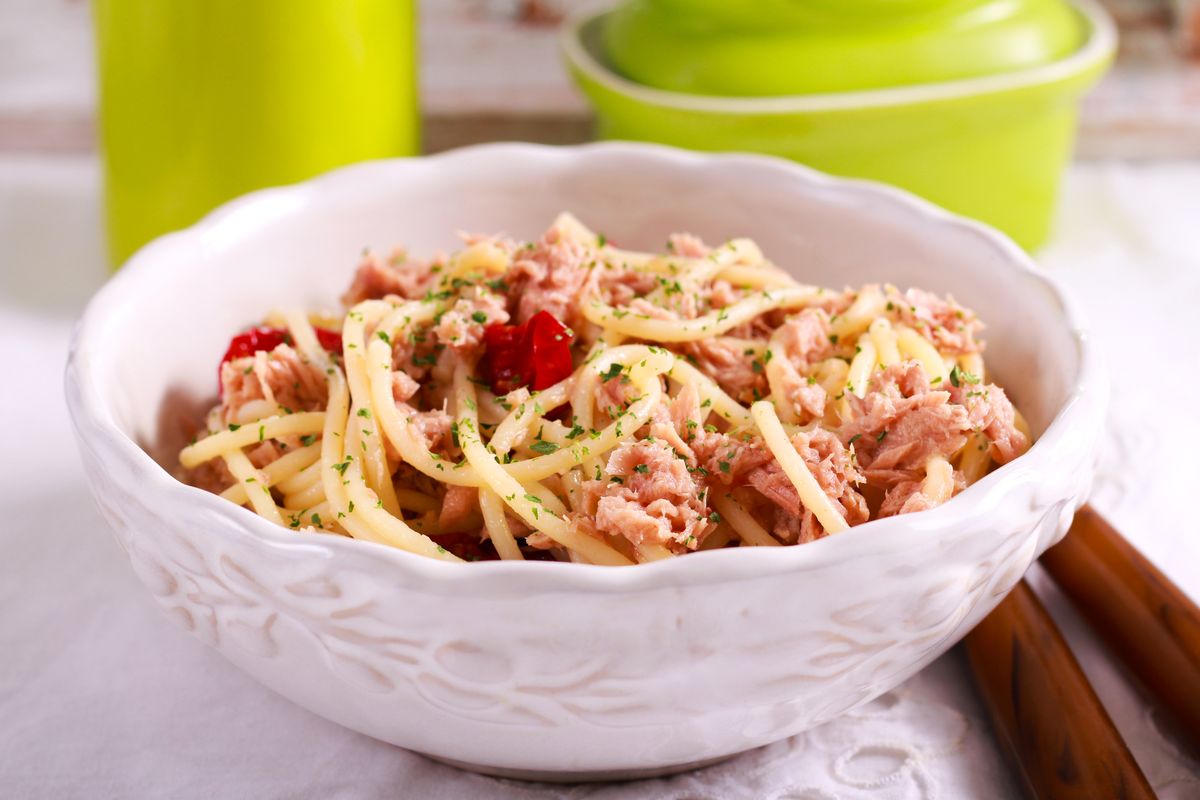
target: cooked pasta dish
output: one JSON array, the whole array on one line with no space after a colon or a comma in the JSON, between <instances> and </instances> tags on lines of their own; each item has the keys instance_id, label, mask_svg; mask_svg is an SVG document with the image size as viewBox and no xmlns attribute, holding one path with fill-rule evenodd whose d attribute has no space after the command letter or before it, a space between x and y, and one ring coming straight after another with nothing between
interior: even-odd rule
<instances>
[{"instance_id":1,"label":"cooked pasta dish","mask_svg":"<svg viewBox=\"0 0 1200 800\"><path fill-rule=\"evenodd\" d=\"M219 399L179 457L183 478L286 528L353 537L444 560L535 559L626 565L725 547L772 547L812 542L872 519L930 509L1029 448L1030 432L1003 389L988 380L976 316L947 297L883 284L837 291L799 283L744 238L711 247L690 234L671 235L662 254L626 251L565 213L535 242L519 242L500 236L468 236L458 253L420 261L399 250L385 258L365 253L338 314L276 311L233 338L219 368Z\"/></svg>"}]
</instances>

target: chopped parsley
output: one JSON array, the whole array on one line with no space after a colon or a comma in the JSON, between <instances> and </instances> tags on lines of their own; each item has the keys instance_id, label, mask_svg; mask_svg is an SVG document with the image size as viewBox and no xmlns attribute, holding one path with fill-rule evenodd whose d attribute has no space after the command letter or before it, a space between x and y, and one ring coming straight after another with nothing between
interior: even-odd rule
<instances>
[{"instance_id":1,"label":"chopped parsley","mask_svg":"<svg viewBox=\"0 0 1200 800\"><path fill-rule=\"evenodd\" d=\"M301 444L304 446L309 446L313 444L317 439L317 434L309 434L301 437Z\"/></svg>"},{"instance_id":2,"label":"chopped parsley","mask_svg":"<svg viewBox=\"0 0 1200 800\"><path fill-rule=\"evenodd\" d=\"M621 374L624 369L624 365L617 363L612 363L605 372L601 373L602 382L607 382L615 378Z\"/></svg>"},{"instance_id":3,"label":"chopped parsley","mask_svg":"<svg viewBox=\"0 0 1200 800\"><path fill-rule=\"evenodd\" d=\"M551 454L555 452L559 449L558 445L552 442L541 440L537 440L529 447L533 451L545 455Z\"/></svg>"},{"instance_id":4,"label":"chopped parsley","mask_svg":"<svg viewBox=\"0 0 1200 800\"><path fill-rule=\"evenodd\" d=\"M486 323L488 318L486 313L482 311L475 311L471 316L472 320L477 323L483 324Z\"/></svg>"},{"instance_id":5,"label":"chopped parsley","mask_svg":"<svg viewBox=\"0 0 1200 800\"><path fill-rule=\"evenodd\" d=\"M634 467L634 471L641 474L648 474L649 470L648 464L639 464Z\"/></svg>"},{"instance_id":6,"label":"chopped parsley","mask_svg":"<svg viewBox=\"0 0 1200 800\"><path fill-rule=\"evenodd\" d=\"M980 383L980 378L965 370L963 370L956 364L951 371L949 377L952 386L959 387L964 384L976 384Z\"/></svg>"}]
</instances>

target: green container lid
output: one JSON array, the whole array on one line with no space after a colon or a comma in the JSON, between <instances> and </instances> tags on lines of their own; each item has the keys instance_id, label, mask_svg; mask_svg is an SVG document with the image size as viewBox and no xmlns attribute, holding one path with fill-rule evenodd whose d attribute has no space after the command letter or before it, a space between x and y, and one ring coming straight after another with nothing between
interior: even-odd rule
<instances>
[{"instance_id":1,"label":"green container lid","mask_svg":"<svg viewBox=\"0 0 1200 800\"><path fill-rule=\"evenodd\" d=\"M751 3L726 0L629 0L608 15L601 37L606 57L619 73L643 85L677 92L727 96L775 96L847 91L939 82L1005 72L1048 63L1074 52L1083 44L1087 32L1078 13L1065 0L757 0Z\"/></svg>"}]
</instances>

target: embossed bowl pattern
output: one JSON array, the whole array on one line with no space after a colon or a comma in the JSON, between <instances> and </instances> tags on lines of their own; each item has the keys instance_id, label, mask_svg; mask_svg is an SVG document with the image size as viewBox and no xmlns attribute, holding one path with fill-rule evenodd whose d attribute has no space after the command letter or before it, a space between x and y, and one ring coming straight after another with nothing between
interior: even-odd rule
<instances>
[{"instance_id":1,"label":"embossed bowl pattern","mask_svg":"<svg viewBox=\"0 0 1200 800\"><path fill-rule=\"evenodd\" d=\"M148 245L95 297L77 328L67 371L67 397L94 495L139 578L169 616L265 685L343 726L441 759L500 774L564 778L655 774L717 759L804 731L896 686L953 645L1000 600L1044 549L1061 537L1090 487L1106 398L1103 370L1070 304L1019 248L999 234L888 187L827 177L787 162L758 156L702 155L649 145L605 144L562 149L504 143L431 157L360 164L296 186L258 192L224 206L196 226ZM933 511L874 522L799 548L705 552L662 563L622 569L543 563L445 564L369 543L286 530L171 477L180 418L212 401L215 365L231 332L276 306L331 307L364 244L381 251L401 242L420 254L453 247L460 229L534 237L564 208L623 245L657 249L670 231L688 230L714 241L750 235L774 261L808 281L835 286L882 280L952 293L988 321L988 365L1015 397L1039 435L1031 451Z\"/></svg>"}]
</instances>

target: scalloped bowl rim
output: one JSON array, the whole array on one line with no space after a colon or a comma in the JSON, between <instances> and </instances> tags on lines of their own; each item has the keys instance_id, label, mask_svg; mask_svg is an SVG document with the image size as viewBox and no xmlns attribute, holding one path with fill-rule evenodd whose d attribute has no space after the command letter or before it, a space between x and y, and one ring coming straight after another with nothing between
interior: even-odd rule
<instances>
[{"instance_id":1,"label":"scalloped bowl rim","mask_svg":"<svg viewBox=\"0 0 1200 800\"><path fill-rule=\"evenodd\" d=\"M1092 0L1070 0L1071 4L1088 24L1088 37L1076 51L1044 64L1005 72L951 80L873 89L774 96L730 96L691 94L656 88L630 80L604 64L589 51L582 41L583 28L611 11L611 3L601 0L579 10L563 25L559 35L559 49L569 64L609 90L647 105L679 110L731 115L808 113L848 111L942 101L1002 92L1065 80L1085 72L1112 57L1117 47L1116 27L1106 12Z\"/></svg>"},{"instance_id":2,"label":"scalloped bowl rim","mask_svg":"<svg viewBox=\"0 0 1200 800\"><path fill-rule=\"evenodd\" d=\"M222 205L189 228L160 237L140 249L91 300L73 332L66 371L68 406L79 438L95 442L104 457L117 456L136 467L142 492L160 494L160 502L179 503L232 518L240 535L272 547L324 550L339 558L366 559L396 568L398 580L410 576L427 586L477 594L510 584L525 592L567 590L610 593L750 580L769 574L810 571L829 564L910 547L909 538L935 536L955 529L957 520L996 510L1009 494L1007 486L1031 480L1054 466L1055 454L1073 423L1089 418L1089 404L1103 403L1104 367L1087 336L1078 311L1054 280L1038 269L1030 257L1010 239L986 225L955 215L900 189L866 180L836 178L779 158L747 154L702 154L659 145L605 142L569 147L508 143L478 145L431 156L366 162L345 167L297 184L252 192ZM944 505L916 514L873 520L833 536L799 546L698 551L684 557L620 568L573 563L490 561L466 565L439 561L384 545L325 534L290 531L216 495L178 481L118 427L91 371L90 356L114 310L135 298L143 275L158 268L157 262L231 229L256 208L286 198L297 200L334 186L353 184L413 161L451 163L455 161L583 158L623 153L665 159L681 167L699 167L716 162L789 172L791 178L814 187L875 195L932 223L967 231L1001 254L1008 267L1035 279L1051 294L1078 349L1078 373L1068 395L1046 429L1025 455L995 470Z\"/></svg>"}]
</instances>

